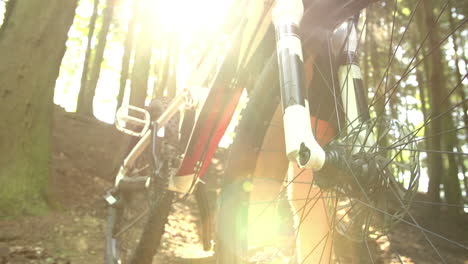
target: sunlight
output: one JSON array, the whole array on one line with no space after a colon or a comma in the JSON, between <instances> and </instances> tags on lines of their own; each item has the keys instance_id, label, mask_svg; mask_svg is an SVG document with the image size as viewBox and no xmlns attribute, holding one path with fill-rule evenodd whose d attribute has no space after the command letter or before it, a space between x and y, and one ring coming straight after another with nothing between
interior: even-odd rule
<instances>
[{"instance_id":1,"label":"sunlight","mask_svg":"<svg viewBox=\"0 0 468 264\"><path fill-rule=\"evenodd\" d=\"M249 248L252 249L259 247L266 246L275 246L277 243L279 238L280 220L276 210L276 206L270 206L269 201L264 203L250 203L249 208L249 217L248 232Z\"/></svg>"},{"instance_id":2,"label":"sunlight","mask_svg":"<svg viewBox=\"0 0 468 264\"><path fill-rule=\"evenodd\" d=\"M5 3L7 2L1 1L0 2L0 27L3 23L5 8Z\"/></svg>"},{"instance_id":3,"label":"sunlight","mask_svg":"<svg viewBox=\"0 0 468 264\"><path fill-rule=\"evenodd\" d=\"M165 29L171 32L182 34L196 34L202 32L207 32L214 33L222 24L222 20L226 15L233 0L202 0L198 1L184 0L174 0L172 1L160 1L154 7L159 17L159 21Z\"/></svg>"},{"instance_id":4,"label":"sunlight","mask_svg":"<svg viewBox=\"0 0 468 264\"><path fill-rule=\"evenodd\" d=\"M220 40L219 44L215 45L206 60L209 67L219 62L227 47L228 40L219 33L225 17L233 0L203 0L199 1L175 0L173 1L148 1L145 7L154 10L154 20L149 22L154 24L154 35L161 40L159 46L154 51L156 57L169 50L162 44L168 38L168 34L177 35L177 43L170 43L179 47L179 55L177 63L177 89L188 88L193 88L192 94L198 99L203 100L209 89L202 87L204 79L198 75L206 75L212 69L207 67L200 69L196 68L198 61L206 45L206 40ZM87 39L80 38L83 34L82 29L87 23L92 14L93 4L89 1L82 1L76 10L77 16L73 25L69 32L68 49L64 59L66 67L61 67L61 73L56 82L56 87L53 101L70 112L76 111L77 99L81 84L81 75ZM119 86L120 67L123 53L123 43L108 41L106 46L103 63L93 102L95 115L99 120L109 123L113 123L116 109ZM121 6L115 15L122 25L126 25L132 14L131 1L122 1ZM130 84L130 76L128 78L124 102L128 102ZM154 87L154 83L158 81L151 73L148 82L148 87ZM3 17L4 3L0 3L0 13ZM148 92L150 97L152 92L150 88ZM111 32L115 37L117 37L117 33ZM96 40L93 40L93 45L96 45Z\"/></svg>"}]
</instances>

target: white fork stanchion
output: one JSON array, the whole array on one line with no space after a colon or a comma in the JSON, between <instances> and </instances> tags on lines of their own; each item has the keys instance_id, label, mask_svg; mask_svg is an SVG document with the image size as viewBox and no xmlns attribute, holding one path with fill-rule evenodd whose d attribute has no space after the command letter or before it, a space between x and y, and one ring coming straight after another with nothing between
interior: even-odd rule
<instances>
[{"instance_id":1,"label":"white fork stanchion","mask_svg":"<svg viewBox=\"0 0 468 264\"><path fill-rule=\"evenodd\" d=\"M282 103L286 151L289 160L297 162L300 167L316 170L320 170L325 161L325 153L314 137L311 126L308 102L305 89L304 70L304 63L301 40L299 36L299 25L303 15L304 9L302 0L278 0L273 11L273 22L275 27L278 61L280 76L280 83Z\"/></svg>"}]
</instances>

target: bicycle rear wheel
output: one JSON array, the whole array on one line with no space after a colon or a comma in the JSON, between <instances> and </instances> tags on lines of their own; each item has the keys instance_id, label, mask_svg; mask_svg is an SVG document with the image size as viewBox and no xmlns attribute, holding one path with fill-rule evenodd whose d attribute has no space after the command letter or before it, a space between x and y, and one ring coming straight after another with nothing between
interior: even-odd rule
<instances>
[{"instance_id":1,"label":"bicycle rear wheel","mask_svg":"<svg viewBox=\"0 0 468 264\"><path fill-rule=\"evenodd\" d=\"M344 120L338 123L341 129L324 149L342 156L338 170L315 174L311 182L298 182L290 179L283 185L302 184L319 191L303 198L305 206L290 213L301 217L295 229L304 228L300 224L310 217L310 211L321 204L327 208L329 230L304 258L306 263L312 263L308 257L317 254L321 263L326 259L332 263L432 263L462 263L468 251L466 235L458 234L449 226L438 226L437 221L451 221L455 227L464 219L466 207L463 197L467 190L466 179L467 131L466 71L459 65L465 65L459 55L465 44L460 38L466 31L466 18L455 4L445 1L433 8L431 3L420 1L413 3L392 1L384 3L379 2L368 8L359 25L359 34L364 87L369 87L360 93L368 96L368 104L364 106L370 113L369 119L347 118L347 103L335 95L346 94L345 88L336 81L324 80L322 90L336 98L335 111L328 111L329 118L340 119L339 112L344 112ZM284 149L261 149L261 142L266 130L264 126L274 113L275 105L265 111L262 107L279 89L275 84L258 84L257 88L266 90L252 94L239 126L231 153L231 161L226 173L226 188L222 193L218 246L221 250L219 263L248 263L248 217L249 196L257 152L268 151L284 155ZM334 71L337 62L333 56L322 70ZM408 240L425 250L426 255L416 253L414 247L404 240ZM260 76L258 83L278 77L271 70L268 77ZM366 144L359 135L372 135L374 141ZM277 205L283 196L278 192L276 198L269 202L270 206ZM326 253L323 245L329 242L334 249L333 253ZM320 101L310 101L311 107L323 108ZM324 72L314 71L314 78L321 78ZM442 26L441 19L448 14L448 23ZM329 42L325 53L332 53ZM451 63L446 67L441 66L447 59ZM444 45L449 41L455 46ZM221 258L224 253L231 257ZM333 254L325 259L325 254Z\"/></svg>"},{"instance_id":2,"label":"bicycle rear wheel","mask_svg":"<svg viewBox=\"0 0 468 264\"><path fill-rule=\"evenodd\" d=\"M106 263L110 264L121 263L152 263L152 259L160 245L162 235L164 234L164 229L171 207L174 194L160 187L156 181L146 188L136 189L129 191L122 191L113 195L117 199L116 203L109 207L106 234ZM148 159L141 158L136 163L138 167L134 170L139 173L132 176L134 177L143 177L138 175L145 175L144 172L153 173ZM145 153L146 158L151 158Z\"/></svg>"}]
</instances>

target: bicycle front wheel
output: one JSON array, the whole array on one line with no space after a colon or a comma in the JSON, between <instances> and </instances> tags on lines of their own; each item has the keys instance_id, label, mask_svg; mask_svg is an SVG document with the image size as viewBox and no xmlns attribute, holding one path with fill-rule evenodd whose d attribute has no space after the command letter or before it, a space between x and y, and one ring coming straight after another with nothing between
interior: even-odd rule
<instances>
[{"instance_id":1,"label":"bicycle front wheel","mask_svg":"<svg viewBox=\"0 0 468 264\"><path fill-rule=\"evenodd\" d=\"M330 140L325 140L324 148L336 161L333 169L316 173L307 182L299 180L301 171L285 180L283 186L306 185L305 197L294 198L302 201L302 206L295 206L289 216L296 218L293 239L304 229L318 207L323 207L327 226L321 238L299 257L301 263L464 263L468 250L467 234L459 223L465 223L467 181L466 173L467 137L466 70L461 54L465 45L462 37L466 32L466 18L457 3L445 1L436 4L429 1L406 2L391 1L377 3L368 8L358 24L358 35L362 72L360 97L365 96L368 116L359 115L351 118L349 113L357 106L346 101L347 87L337 80L339 58L333 56L330 43L325 41L326 47L323 54L328 54L327 60L315 61L314 78L322 79L319 92L328 94L334 104L331 110L324 105L324 101L310 99L311 110L321 113L318 119L336 124L336 132ZM236 259L225 263L246 263L259 260L249 259L249 236L254 232L248 228L248 222L257 215L249 215L249 207L256 202L251 199L256 190L252 185L256 177L268 177L268 175L254 175L257 154L274 153L284 156L284 150L263 148L261 142L266 132L265 124L282 125L270 121L276 107L271 105L267 112L261 108L279 88L271 83L260 95L252 94L236 135L227 172L226 189L222 193L219 235L221 253L227 252ZM271 207L283 202L286 187L276 192L267 204ZM351 69L345 68L340 77L354 81ZM276 244L272 254L281 253L284 245ZM315 135L327 134L325 130L315 129ZM424 249L425 254L419 254L417 248ZM268 78L275 79L276 75L272 73Z\"/></svg>"}]
</instances>

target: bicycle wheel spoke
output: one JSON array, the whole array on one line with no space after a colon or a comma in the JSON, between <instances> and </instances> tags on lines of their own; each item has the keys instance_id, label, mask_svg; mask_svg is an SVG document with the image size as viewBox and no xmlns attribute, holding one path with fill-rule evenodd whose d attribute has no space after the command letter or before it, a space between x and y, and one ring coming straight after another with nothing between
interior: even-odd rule
<instances>
[{"instance_id":1,"label":"bicycle wheel spoke","mask_svg":"<svg viewBox=\"0 0 468 264\"><path fill-rule=\"evenodd\" d=\"M451 114L451 111L457 107L467 102L468 102L468 99L464 99L464 100L456 104L446 111L435 116L430 115L419 128L413 131L413 133L409 134L404 137L393 143L394 144L398 143L399 141L406 140L406 138L411 136L415 137L418 132L423 128L424 128L430 123L437 119L442 118L444 115ZM450 95L459 87L461 87L462 82L468 75L468 74L465 74L465 75L454 88L450 91L449 95ZM450 97L446 96L440 103L441 104ZM357 122L358 119L356 119L352 121L348 127L351 126L352 123ZM375 122L371 127L371 129L375 126ZM362 146L364 145L359 145L355 144L355 146ZM415 142L413 141L406 141L409 142ZM439 150L435 150L433 151L437 151ZM455 152L453 153L457 153L459 152Z\"/></svg>"},{"instance_id":2,"label":"bicycle wheel spoke","mask_svg":"<svg viewBox=\"0 0 468 264\"><path fill-rule=\"evenodd\" d=\"M421 2L421 0L418 0L418 1L412 11L408 22L405 27L405 29L400 39L399 40L397 45L394 51L389 60L388 66L387 67L384 72L384 74L381 79L376 89L376 93L380 88L386 75L388 72L392 64L398 49L400 47L401 43L407 32L409 28L409 26L413 20L415 14L418 7ZM369 105L373 105L373 101L371 101Z\"/></svg>"},{"instance_id":3,"label":"bicycle wheel spoke","mask_svg":"<svg viewBox=\"0 0 468 264\"><path fill-rule=\"evenodd\" d=\"M418 204L433 205L446 206L451 207L468 208L468 206L466 205L453 204L445 203L441 203L425 201L412 200L411 203L414 204Z\"/></svg>"},{"instance_id":4,"label":"bicycle wheel spoke","mask_svg":"<svg viewBox=\"0 0 468 264\"><path fill-rule=\"evenodd\" d=\"M328 241L328 238L331 234L329 229L325 234L313 247L303 261L304 261L314 253L318 246L322 243L323 239L327 239ZM347 212L337 221L337 223L341 222L350 212L353 208L355 206L351 206ZM322 249L322 253L319 255L321 256L320 259L322 259L323 254L323 250L324 252L326 245L326 241L325 244L323 248ZM296 231L296 234L298 234L299 230L298 231L299 227L297 227L295 231ZM312 209L314 207L311 207L311 208L307 214L308 215ZM332 227L332 232L334 232L334 230ZM297 235L296 236L296 241L297 239ZM335 219L332 220L335 221ZM335 212L334 213L335 215Z\"/></svg>"},{"instance_id":5,"label":"bicycle wheel spoke","mask_svg":"<svg viewBox=\"0 0 468 264\"><path fill-rule=\"evenodd\" d=\"M468 246L456 241L452 240L425 228L419 225L404 219L399 219L399 221L408 225L416 228L424 232L444 240L463 249L468 250ZM369 204L360 200L355 200L363 205L377 211L390 217L394 217L394 216L385 211L384 211Z\"/></svg>"},{"instance_id":6,"label":"bicycle wheel spoke","mask_svg":"<svg viewBox=\"0 0 468 264\"><path fill-rule=\"evenodd\" d=\"M396 146L397 148L405 151L418 152L439 153L448 154L463 155L461 156L468 155L468 153L463 152L459 152L449 151L439 150L419 149L414 149L402 147L404 144L388 147L376 147L368 146L361 144L343 144L340 146L353 147L359 147L361 148L370 150L371 149L382 149L379 151L375 153L384 152L387 150L390 150L395 148Z\"/></svg>"},{"instance_id":7,"label":"bicycle wheel spoke","mask_svg":"<svg viewBox=\"0 0 468 264\"><path fill-rule=\"evenodd\" d=\"M400 139L396 141L391 145L387 147L379 146L366 146L362 144L341 144L342 146L355 147L363 147L369 150L376 150L378 151L376 153L382 152L386 150L391 150L389 149L400 147L404 145L404 143L399 143L403 140L401 139ZM432 138L453 132L457 132L464 129L468 128L468 127L460 127L458 128L450 129L437 133L427 136L422 137L418 137L412 140L407 141L407 142L414 143ZM417 151L422 149L411 149L405 148L404 150ZM462 155L466 153L461 152L456 152L452 154L460 154ZM425 151L433 151L431 150L422 150ZM418 134L413 132L412 134ZM377 150L381 149L382 151Z\"/></svg>"},{"instance_id":8,"label":"bicycle wheel spoke","mask_svg":"<svg viewBox=\"0 0 468 264\"><path fill-rule=\"evenodd\" d=\"M390 59L389 65L387 67L376 89L377 92L380 88L382 84L386 74L388 74L388 72L399 47L400 47L402 41L405 36L406 33L409 28L409 26L413 20L414 16L416 13L417 8L421 2L421 0L418 0L414 8L411 12L411 14L408 22L405 27L405 29ZM446 4L442 10L440 11L436 21L436 23L441 16L447 5L447 2ZM418 52L419 52L419 48L418 51L410 62L408 66L408 69L416 57ZM429 36L429 32L428 32L423 42L420 46L420 49L428 37ZM376 102L372 101L371 101L369 105L372 106ZM385 105L390 101L389 99L383 104ZM394 86L390 89L394 89L397 85L392 85ZM395 92L391 92L393 93L388 97L390 98L393 94Z\"/></svg>"},{"instance_id":9,"label":"bicycle wheel spoke","mask_svg":"<svg viewBox=\"0 0 468 264\"><path fill-rule=\"evenodd\" d=\"M367 240L364 240L364 242L366 246L367 250L369 254L369 257L371 261L373 264L375 263L373 258L372 255L371 251L369 247L368 242Z\"/></svg>"},{"instance_id":10,"label":"bicycle wheel spoke","mask_svg":"<svg viewBox=\"0 0 468 264\"><path fill-rule=\"evenodd\" d=\"M296 178L297 178L305 171L304 169L296 175L292 180L293 181L289 181L287 185L283 187L285 188L277 194L276 198L268 202L267 206L258 214L260 215L266 212L270 207L271 206L276 203L284 192Z\"/></svg>"},{"instance_id":11,"label":"bicycle wheel spoke","mask_svg":"<svg viewBox=\"0 0 468 264\"><path fill-rule=\"evenodd\" d=\"M331 42L330 36L327 40L328 64L329 63L331 75L332 84L331 91L334 96L333 95L334 100L335 110L334 110L337 120L339 120L339 110L338 108L341 103L342 102L338 103L338 97L336 93L334 73L335 72L331 69L335 68L333 66L332 55L331 46L330 42ZM340 122L338 122L338 129L340 129ZM329 131L325 131L326 134ZM316 134L316 131L313 132ZM319 102L319 106L320 108L320 104ZM314 127L318 127L317 125ZM327 126L327 130L329 129ZM348 36L346 37L349 37L349 33Z\"/></svg>"},{"instance_id":12,"label":"bicycle wheel spoke","mask_svg":"<svg viewBox=\"0 0 468 264\"><path fill-rule=\"evenodd\" d=\"M415 58L416 60L417 54L418 54L420 49L418 49L418 50L408 65L400 79L395 82L389 90L391 91L390 96L394 94L396 90L396 89L399 85L412 71L438 48L455 32L458 30L467 22L468 18L465 18L459 25L446 36L435 46L431 48L431 50L424 55L423 56L420 61L416 63L412 68L411 65ZM375 105L376 102L372 102L369 104L369 108ZM383 104L385 105L389 103L389 99ZM428 32L425 39L427 39L429 35L429 32ZM380 97L375 100L379 100L383 97ZM422 45L418 48L422 48L423 44L420 44ZM449 97L447 96L443 101L447 98ZM439 16L443 13L440 13L439 15Z\"/></svg>"},{"instance_id":13,"label":"bicycle wheel spoke","mask_svg":"<svg viewBox=\"0 0 468 264\"><path fill-rule=\"evenodd\" d=\"M397 251L396 253L396 257L397 256L400 263L403 264L404 263L402 259L401 258L401 253L400 255ZM387 233L386 235L389 240L390 240L390 237Z\"/></svg>"},{"instance_id":14,"label":"bicycle wheel spoke","mask_svg":"<svg viewBox=\"0 0 468 264\"><path fill-rule=\"evenodd\" d=\"M309 253L309 254L306 255L301 263L304 263L306 259L310 257L321 243L329 236L328 232L327 234L325 234L315 246Z\"/></svg>"},{"instance_id":15,"label":"bicycle wheel spoke","mask_svg":"<svg viewBox=\"0 0 468 264\"><path fill-rule=\"evenodd\" d=\"M425 54L423 56L414 66L410 68L411 64L409 65L402 76L393 86L398 86L404 78L406 78L410 72L411 72L421 63L437 49L453 34L457 31L464 26L464 24L468 21L468 17L462 20L462 21L459 25L448 34L434 46ZM427 33L426 38L430 35ZM415 54L414 59L416 58L417 54ZM414 60L412 59L411 63ZM422 49L422 44L421 47Z\"/></svg>"},{"instance_id":16,"label":"bicycle wheel spoke","mask_svg":"<svg viewBox=\"0 0 468 264\"><path fill-rule=\"evenodd\" d=\"M120 231L115 234L115 237L119 237L124 233L134 226L136 224L143 219L143 217L147 215L149 211L149 209L147 209L141 213L136 217L130 223L123 227Z\"/></svg>"},{"instance_id":17,"label":"bicycle wheel spoke","mask_svg":"<svg viewBox=\"0 0 468 264\"><path fill-rule=\"evenodd\" d=\"M463 113L460 109L468 100L455 93L463 88L467 76L463 71L461 80L450 80L451 84L457 82L456 86L447 86L447 91L423 112L423 117L414 122L411 114L405 116L397 111L418 111L421 107L414 99L418 100L418 89L404 89L400 87L421 85L420 79L417 84L410 83L417 73L415 69L430 56L452 36L461 30L467 19L458 17L455 27L445 31L435 46L429 37L432 32L420 32L420 41L409 47L405 44L415 30L417 12L421 11L421 0L409 4L396 0L389 4L379 6L390 12L374 24L378 28L381 24L386 30L379 40L389 47L377 46L377 60L386 66L369 71L363 78L373 77L374 87L369 98L371 102L366 107L372 114L370 122L362 122L361 116L352 120L345 113L343 123L337 122L338 129L342 132L334 136L330 145L342 147L352 157L343 161L349 177L345 180L355 185L347 189L338 184L327 189L317 187L316 174L312 181L296 177L284 182L285 187L277 194L275 199L260 202L252 201L249 205L262 205L263 213L267 208L283 202L294 204L293 216L297 221L295 227L295 240L300 240L299 232L308 227L308 221L314 217L314 211L326 202L329 230L324 234L319 232L316 239L311 240L312 248L308 253L302 252L300 262L309 263L311 260L322 263L333 258L331 251L327 252L328 246L333 247L335 241L334 234L349 238L359 237L362 252L370 263L380 263L384 261L403 263L408 260L403 249L392 240L400 239L389 230L399 221L422 233L420 241L436 255L441 263L451 262L446 253L446 249L439 245L439 239L467 250L466 246L441 234L424 228L415 217L417 207L430 206L468 208L462 201L461 204L426 201L415 194L420 184L419 176L420 164L428 163L427 156L434 154L461 159L467 155L465 145L443 148L432 145L421 147L424 141L448 135L461 138L459 131L466 129L466 125L461 125ZM345 100L339 100L338 93L345 95L348 91L343 82L335 83L335 61L331 52L330 35L325 43L328 57L325 62L314 61L314 76L323 80L323 85L334 101L334 108L323 115L340 120L340 111L350 103ZM374 159L378 165L374 171L382 185L371 186L363 172L356 169L353 158L356 153L364 155L370 165ZM432 124L452 116L457 122L454 126L436 130L430 130ZM372 20L367 13L359 35L359 40L366 34L374 34ZM303 197L293 197L283 198L286 190L292 186L301 186ZM436 10L433 21L438 23L447 11L448 2L444 2ZM383 236L389 245L385 249L376 247L372 240ZM284 154L284 149L261 147L260 152ZM396 121L401 129L381 127L386 121L391 122ZM310 105L319 109L324 108L326 102L319 100ZM315 118L314 135L319 138L319 118ZM435 107L446 104L442 111L434 111ZM405 125L410 122L417 124L416 129ZM281 254L281 247L277 246L275 257ZM271 121L270 126L279 127L283 125ZM421 166L421 174L427 174L426 168ZM326 126L325 134L329 133L332 126ZM351 73L349 67L342 72ZM385 53L384 59L378 58ZM428 48L426 42L431 42ZM348 73L344 78L352 75ZM355 148L355 152L348 151Z\"/></svg>"},{"instance_id":18,"label":"bicycle wheel spoke","mask_svg":"<svg viewBox=\"0 0 468 264\"><path fill-rule=\"evenodd\" d=\"M307 197L305 201L305 205L298 209L293 215L294 216L300 212L302 212L301 216L300 216L298 225L296 228L297 233L305 219L310 213L311 211L319 201L322 201L319 199L315 199L315 196L322 196L320 195L324 192L322 191L320 191L312 198ZM313 203L309 210L306 213L306 209L310 202L312 202L313 200ZM296 238L297 240L297 236L296 234Z\"/></svg>"},{"instance_id":19,"label":"bicycle wheel spoke","mask_svg":"<svg viewBox=\"0 0 468 264\"><path fill-rule=\"evenodd\" d=\"M332 234L328 233L324 242L324 247L323 245L319 260L319 264L323 262L322 261L325 251L328 241L331 235ZM306 261L307 257L304 259L304 263Z\"/></svg>"},{"instance_id":20,"label":"bicycle wheel spoke","mask_svg":"<svg viewBox=\"0 0 468 264\"><path fill-rule=\"evenodd\" d=\"M295 229L296 235L296 241L298 238L298 232L301 227L304 220L306 219L317 204L319 202L323 201L323 199L329 199L333 196L323 196L323 191L319 191L312 197L310 197L310 192L308 193L308 197L303 199L296 199L299 200L304 200L305 204L294 212L293 211L293 216L300 215L300 220L298 224ZM308 254L310 255L319 247L322 242L323 244L323 239L326 239L325 244L326 244L330 235L328 231L327 234L315 245L313 250ZM345 214L340 218L343 219L352 211L353 206L351 206ZM322 251L320 255L320 259L322 260L325 248L322 248ZM306 207L310 207L306 213L304 210L308 208ZM281 248L277 248L277 252L281 250ZM272 202L279 202L276 199ZM293 200L288 199L289 202ZM265 201L261 203L266 203ZM313 186L310 184L309 182L310 186ZM312 205L309 204L312 203Z\"/></svg>"},{"instance_id":21,"label":"bicycle wheel spoke","mask_svg":"<svg viewBox=\"0 0 468 264\"><path fill-rule=\"evenodd\" d=\"M413 57L408 65L406 70L402 77L392 86L390 94L390 97L394 94L399 83L417 66L428 56L434 51L436 47L434 47L426 54L422 60L418 62L415 66L410 69L409 69L412 63L416 57L422 47L423 44L421 44L416 53ZM441 45L444 41L466 22L466 18L462 23L450 33L441 41L438 43L437 47ZM380 100L380 98L374 97L369 105L368 109L370 110L370 108L374 105L376 101ZM461 82L461 80L458 85L449 93L447 97L442 100L441 104L451 95L456 88L460 86ZM389 99L385 101L384 105L388 104L390 100ZM436 21L440 18L442 12L439 12L439 15ZM427 38L429 34L427 32L424 42ZM356 123L356 120L352 121ZM381 82L378 86L380 87ZM377 115L381 114L383 113L377 113L379 114ZM386 94L382 95L383 96Z\"/></svg>"},{"instance_id":22,"label":"bicycle wheel spoke","mask_svg":"<svg viewBox=\"0 0 468 264\"><path fill-rule=\"evenodd\" d=\"M388 62L389 66L391 64L392 56L393 43L394 33L396 21L396 15L398 7L398 1L395 1L392 21L392 25L390 39L390 43L388 51L388 55L389 59ZM389 90L388 89L388 76L389 72L387 71L385 75L385 91Z\"/></svg>"},{"instance_id":23,"label":"bicycle wheel spoke","mask_svg":"<svg viewBox=\"0 0 468 264\"><path fill-rule=\"evenodd\" d=\"M328 90L333 96L334 100L335 108L328 116L327 120L331 119L333 115L337 115L337 120L340 120L339 113L339 109L340 107L344 109L343 102L337 99L340 97L336 94L337 90L340 94L343 92L345 85L348 80L348 78L351 68L347 66L347 70L345 82L340 86L339 90L336 89L335 83L333 75L334 69L331 53L331 45L329 39L327 42L327 51L329 59L328 60L327 65L332 75L331 86L329 80L318 66L315 61L313 63L317 72L322 80L324 81L325 85ZM364 32L367 27L367 15L360 31L357 43L357 49L359 49ZM339 121L338 122L338 130L343 130ZM322 102L318 101L317 108L320 109ZM329 132L329 127L327 127L324 133L325 134ZM347 119L346 122L351 122L351 120ZM346 40L349 36L349 32L346 38ZM316 134L316 131L313 132Z\"/></svg>"},{"instance_id":24,"label":"bicycle wheel spoke","mask_svg":"<svg viewBox=\"0 0 468 264\"><path fill-rule=\"evenodd\" d=\"M427 242L429 243L432 248L436 253L440 259L443 263L446 263L445 259L444 259L439 251L432 242L427 235L422 229L420 229ZM408 210L407 214L411 219L416 226L420 227L420 226L416 220L410 212ZM395 196L397 197L398 201L402 206L403 204L403 203L400 198L396 195ZM393 192L393 191L391 188L390 190Z\"/></svg>"},{"instance_id":25,"label":"bicycle wheel spoke","mask_svg":"<svg viewBox=\"0 0 468 264\"><path fill-rule=\"evenodd\" d=\"M411 133L403 137L394 143L395 144L405 140L405 141L406 142L401 145L407 146L410 142L414 142L414 138L415 138L417 133L428 124L438 118L440 118L443 116L451 113L451 110L464 103L468 101L468 99L466 99L459 103L458 103L452 107L448 110L434 117L430 116L426 119L421 127L415 130ZM451 91L451 94L456 88L460 87L461 83L460 81ZM440 152L442 151L436 150L428 150L425 152ZM407 138L409 137L413 137L408 142ZM454 152L451 154L458 154L458 152ZM394 147L398 145L392 145L394 146L390 146L390 147ZM357 144L351 144L353 145L360 146ZM446 152L451 153L450 151L445 151L444 153ZM466 74L465 76L462 80L467 76ZM400 151L405 148L400 148L401 149ZM447 96L444 100L448 98Z\"/></svg>"},{"instance_id":26,"label":"bicycle wheel spoke","mask_svg":"<svg viewBox=\"0 0 468 264\"><path fill-rule=\"evenodd\" d=\"M307 206L310 201L308 201L310 196L310 194L312 190L312 184L310 184L309 187L306 199L306 204L305 204L300 217L298 229L299 229L301 224L304 220L305 210ZM309 209L308 214L310 211L314 206L319 200L318 198L313 205L312 205L310 210ZM324 192L321 190L315 195L322 196L320 195Z\"/></svg>"}]
</instances>

